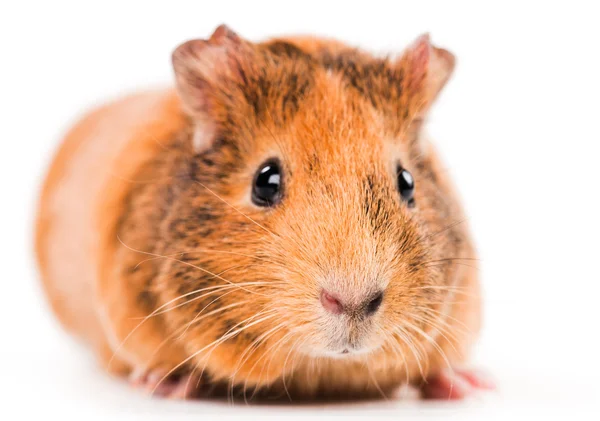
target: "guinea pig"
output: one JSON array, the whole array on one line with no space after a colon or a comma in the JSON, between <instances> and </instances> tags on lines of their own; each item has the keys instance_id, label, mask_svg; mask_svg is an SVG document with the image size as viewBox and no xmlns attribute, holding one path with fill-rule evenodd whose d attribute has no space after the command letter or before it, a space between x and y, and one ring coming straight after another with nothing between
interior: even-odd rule
<instances>
[{"instance_id":1,"label":"guinea pig","mask_svg":"<svg viewBox=\"0 0 600 421\"><path fill-rule=\"evenodd\" d=\"M398 57L381 58L334 40L300 36L250 42L222 25L208 39L187 41L172 52L175 86L131 95L93 110L70 130L53 160L42 189L36 227L36 252L44 288L52 309L64 327L90 347L108 372L128 379L132 385L161 396L184 398L224 392L234 397L281 396L293 399L392 397L403 385L411 385L425 397L458 399L494 385L466 364L480 329L480 297L476 253L457 194L423 127L430 107L450 77L456 60L450 52L432 45L428 35L421 36Z\"/></svg>"}]
</instances>

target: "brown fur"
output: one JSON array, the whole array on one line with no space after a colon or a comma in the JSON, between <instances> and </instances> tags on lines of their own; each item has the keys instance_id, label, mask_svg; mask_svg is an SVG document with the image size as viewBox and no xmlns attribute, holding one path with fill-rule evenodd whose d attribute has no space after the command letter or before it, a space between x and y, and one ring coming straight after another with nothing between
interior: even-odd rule
<instances>
[{"instance_id":1,"label":"brown fur","mask_svg":"<svg viewBox=\"0 0 600 421\"><path fill-rule=\"evenodd\" d=\"M88 115L67 137L50 170L41 200L38 221L37 252L46 291L61 322L93 347L109 370L123 374L139 368L203 372L212 382L274 394L286 391L294 397L337 396L372 396L389 393L404 381L416 382L448 365L462 364L479 328L479 295L473 251L459 202L434 150L421 133L421 120L453 70L453 55L430 45L427 37L421 38L397 60L376 58L335 41L304 38L274 40L259 44L249 43L222 26L207 41L190 41L177 49L173 57L179 95L170 90L137 95L109 105ZM275 156L283 166L284 199L276 208L258 208L249 201L253 177L260 164ZM383 307L371 318L330 315L322 307L318 298L322 287L355 303L377 290L384 289ZM396 165L409 169L416 181L416 206L413 210L401 201L396 186ZM332 355L345 342L366 352L340 357Z\"/></svg>"}]
</instances>

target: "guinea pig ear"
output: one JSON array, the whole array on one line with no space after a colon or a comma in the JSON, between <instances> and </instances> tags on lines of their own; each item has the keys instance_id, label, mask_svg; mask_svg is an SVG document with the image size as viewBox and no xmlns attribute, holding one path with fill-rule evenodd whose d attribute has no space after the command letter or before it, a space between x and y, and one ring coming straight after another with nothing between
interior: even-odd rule
<instances>
[{"instance_id":1,"label":"guinea pig ear","mask_svg":"<svg viewBox=\"0 0 600 421\"><path fill-rule=\"evenodd\" d=\"M398 65L402 68L405 79L403 89L407 95L409 109L414 116L422 116L435 100L453 73L455 62L455 58L453 54L444 49L436 47L431 44L429 34L423 34L415 40L411 46L407 49L398 61Z\"/></svg>"},{"instance_id":2,"label":"guinea pig ear","mask_svg":"<svg viewBox=\"0 0 600 421\"><path fill-rule=\"evenodd\" d=\"M243 65L250 51L249 45L234 32L225 25L220 25L208 40L194 40L188 41L176 48L172 55L172 61L175 74L177 91L182 101L184 109L195 121L195 127L193 141L194 149L198 152L208 148L219 134L220 129L227 119L228 103L231 97L228 93L238 83L243 82L244 74Z\"/></svg>"}]
</instances>

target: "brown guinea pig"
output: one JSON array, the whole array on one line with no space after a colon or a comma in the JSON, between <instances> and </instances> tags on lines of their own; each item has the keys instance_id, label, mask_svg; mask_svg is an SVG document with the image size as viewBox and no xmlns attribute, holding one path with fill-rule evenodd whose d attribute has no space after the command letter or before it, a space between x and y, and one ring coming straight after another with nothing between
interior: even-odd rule
<instances>
[{"instance_id":1,"label":"brown guinea pig","mask_svg":"<svg viewBox=\"0 0 600 421\"><path fill-rule=\"evenodd\" d=\"M336 41L305 37L277 39L255 44L243 39L223 25L207 40L192 40L178 47L172 55L177 88L135 94L91 112L70 131L53 162L44 185L38 214L36 248L45 290L57 316L65 327L89 344L109 372L128 377L133 384L163 396L186 397L224 391L234 396L287 396L294 399L387 397L404 384L417 385L426 397L461 398L477 388L492 386L485 379L463 366L480 326L480 302L474 252L460 204L437 156L422 130L426 112L453 72L454 58L448 51L432 46L427 35L419 37L398 59L379 58Z\"/></svg>"}]
</instances>

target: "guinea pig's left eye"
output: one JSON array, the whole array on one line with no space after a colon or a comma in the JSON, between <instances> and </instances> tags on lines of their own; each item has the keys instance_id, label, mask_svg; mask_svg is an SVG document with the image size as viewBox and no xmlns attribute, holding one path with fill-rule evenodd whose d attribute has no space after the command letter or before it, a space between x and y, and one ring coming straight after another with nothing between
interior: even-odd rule
<instances>
[{"instance_id":1,"label":"guinea pig's left eye","mask_svg":"<svg viewBox=\"0 0 600 421\"><path fill-rule=\"evenodd\" d=\"M401 197L410 207L414 206L414 199L415 183L411 173L401 167L398 167L397 171L398 187Z\"/></svg>"},{"instance_id":2,"label":"guinea pig's left eye","mask_svg":"<svg viewBox=\"0 0 600 421\"><path fill-rule=\"evenodd\" d=\"M252 200L257 206L268 207L277 204L281 199L281 172L279 163L275 160L270 160L263 164L262 164L255 176L252 189Z\"/></svg>"}]
</instances>

